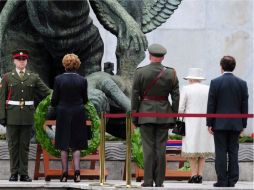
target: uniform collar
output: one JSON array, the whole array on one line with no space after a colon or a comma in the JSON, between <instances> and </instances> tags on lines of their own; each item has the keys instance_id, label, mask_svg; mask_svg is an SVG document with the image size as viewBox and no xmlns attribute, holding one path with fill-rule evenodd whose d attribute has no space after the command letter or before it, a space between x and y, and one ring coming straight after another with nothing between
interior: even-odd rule
<instances>
[{"instance_id":1,"label":"uniform collar","mask_svg":"<svg viewBox=\"0 0 254 190\"><path fill-rule=\"evenodd\" d=\"M12 69L11 75L16 79L20 81L25 81L27 78L28 80L28 78L30 74L31 73L27 70L24 70L24 76L22 80L19 76L19 72L20 72L17 68L13 70Z\"/></svg>"},{"instance_id":2,"label":"uniform collar","mask_svg":"<svg viewBox=\"0 0 254 190\"><path fill-rule=\"evenodd\" d=\"M19 74L21 70L18 69L16 67L16 72ZM26 70L26 69L24 69L22 70L25 74Z\"/></svg>"},{"instance_id":3,"label":"uniform collar","mask_svg":"<svg viewBox=\"0 0 254 190\"><path fill-rule=\"evenodd\" d=\"M162 63L160 62L150 62L150 65L153 66L158 67L162 66Z\"/></svg>"},{"instance_id":4,"label":"uniform collar","mask_svg":"<svg viewBox=\"0 0 254 190\"><path fill-rule=\"evenodd\" d=\"M150 64L161 64L161 62L150 62Z\"/></svg>"}]
</instances>

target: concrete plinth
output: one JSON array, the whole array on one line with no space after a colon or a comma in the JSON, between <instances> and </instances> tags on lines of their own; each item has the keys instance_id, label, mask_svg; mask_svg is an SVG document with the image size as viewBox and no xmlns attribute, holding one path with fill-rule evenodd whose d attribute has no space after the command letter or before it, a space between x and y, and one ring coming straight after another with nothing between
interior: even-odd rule
<instances>
[{"instance_id":1,"label":"concrete plinth","mask_svg":"<svg viewBox=\"0 0 254 190\"><path fill-rule=\"evenodd\" d=\"M125 144L122 142L110 142L106 144L106 168L108 169L109 175L107 178L109 180L123 180L125 157ZM254 149L253 144L240 144L239 156L240 176L239 181L253 181L254 177L253 170L253 151ZM0 141L0 180L6 180L10 177L9 168L9 158L7 144L5 141ZM214 160L211 158L206 160L206 162L203 174L203 179L206 181L215 181L217 180L215 171ZM31 144L30 148L29 159L29 176L33 177L34 172L35 158L37 144ZM177 169L179 163L173 163L171 162L167 164L167 168L173 169ZM50 164L52 168L61 168L61 163L55 161ZM91 162L83 161L81 163L81 168L89 168ZM132 172L135 173L134 162L132 168ZM41 170L43 170L43 163L41 160ZM99 168L99 163L97 163L95 167ZM135 181L135 178L132 179Z\"/></svg>"}]
</instances>

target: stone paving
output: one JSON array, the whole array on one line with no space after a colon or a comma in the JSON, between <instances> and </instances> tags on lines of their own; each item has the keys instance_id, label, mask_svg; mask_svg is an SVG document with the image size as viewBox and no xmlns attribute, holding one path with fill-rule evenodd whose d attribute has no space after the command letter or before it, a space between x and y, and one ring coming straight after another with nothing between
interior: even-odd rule
<instances>
[{"instance_id":1,"label":"stone paving","mask_svg":"<svg viewBox=\"0 0 254 190\"><path fill-rule=\"evenodd\" d=\"M27 190L33 189L34 190L40 190L44 189L51 190L49 189L60 190L85 189L94 190L92 189L99 190L105 189L107 190L126 189L131 190L140 189L142 184L137 182L132 182L132 187L126 187L125 181L115 180L108 180L105 186L98 186L98 181L96 180L84 180L79 183L74 183L71 179L66 183L61 183L57 180L53 180L49 182L46 182L43 180L34 181L30 183L24 182L12 182L12 183L7 180L0 180L0 190ZM254 182L247 182L239 181L234 188L225 187L221 188L217 188L213 187L213 181L204 181L203 184L189 184L186 182L170 181L166 181L163 188L153 187L147 187L142 189L153 190L151 189L159 190L157 189L170 190L187 190L185 189L194 190L203 190L201 189L208 190L212 189L214 190L218 189L222 190L228 190L232 189L237 190L254 190ZM97 183L97 186L93 186L96 185Z\"/></svg>"}]
</instances>

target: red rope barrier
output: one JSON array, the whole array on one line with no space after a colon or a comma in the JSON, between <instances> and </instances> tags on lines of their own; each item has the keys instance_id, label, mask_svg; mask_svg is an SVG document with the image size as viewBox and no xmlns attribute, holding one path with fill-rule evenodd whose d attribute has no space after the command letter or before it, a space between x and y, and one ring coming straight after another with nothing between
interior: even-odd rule
<instances>
[{"instance_id":1,"label":"red rope barrier","mask_svg":"<svg viewBox=\"0 0 254 190\"><path fill-rule=\"evenodd\" d=\"M185 113L151 113L153 112L145 113L138 113L134 112L130 114L132 115L130 116L135 117L158 117L162 118L169 117L198 117L215 118L254 118L254 114L210 114L188 113L189 114ZM115 114L111 114L105 113L104 116L106 118L122 118L127 117L127 114L123 113Z\"/></svg>"},{"instance_id":2,"label":"red rope barrier","mask_svg":"<svg viewBox=\"0 0 254 190\"><path fill-rule=\"evenodd\" d=\"M115 114L105 113L104 116L106 118L123 118L127 117L127 114L123 113Z\"/></svg>"},{"instance_id":3,"label":"red rope barrier","mask_svg":"<svg viewBox=\"0 0 254 190\"><path fill-rule=\"evenodd\" d=\"M131 115L134 117L198 117L215 118L253 118L254 116L254 114L209 114L187 113L189 114L183 113L150 113L132 113Z\"/></svg>"}]
</instances>

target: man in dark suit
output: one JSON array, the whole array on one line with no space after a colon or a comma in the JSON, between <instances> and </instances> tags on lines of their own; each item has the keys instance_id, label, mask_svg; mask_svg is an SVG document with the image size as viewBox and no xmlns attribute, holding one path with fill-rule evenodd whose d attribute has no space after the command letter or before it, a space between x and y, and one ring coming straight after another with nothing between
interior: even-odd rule
<instances>
[{"instance_id":1,"label":"man in dark suit","mask_svg":"<svg viewBox=\"0 0 254 190\"><path fill-rule=\"evenodd\" d=\"M209 132L214 135L215 149L215 168L217 176L217 183L214 184L215 187L234 187L237 182L239 178L238 152L239 148L239 136L242 131L246 128L247 124L247 119L245 118L240 119L226 118L207 118L207 124ZM215 113L222 114L248 114L248 92L247 83L243 80L233 75L233 71L235 67L236 63L234 57L230 56L224 56L221 60L220 64L221 68L222 76L212 80L210 86L208 101L207 112L209 114ZM227 164L227 153L228 155L228 167Z\"/></svg>"},{"instance_id":2,"label":"man in dark suit","mask_svg":"<svg viewBox=\"0 0 254 190\"><path fill-rule=\"evenodd\" d=\"M150 112L173 113L177 113L179 104L179 85L175 70L171 68L163 66L161 62L162 62L166 53L166 49L162 46L158 44L153 44L148 48L151 63L149 65L139 68L135 71L132 91L131 106L133 112ZM166 144L168 137L168 128L175 123L175 118L141 117L136 117L132 119L135 125L140 126L142 144L144 159L144 182L141 186L148 187L152 187L154 181L156 186L157 187L162 187L165 176L166 162L165 158ZM168 100L169 95L171 95L172 105Z\"/></svg>"}]
</instances>

